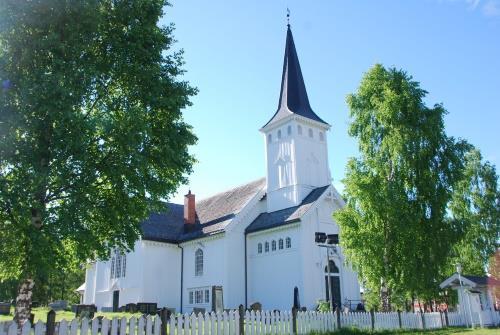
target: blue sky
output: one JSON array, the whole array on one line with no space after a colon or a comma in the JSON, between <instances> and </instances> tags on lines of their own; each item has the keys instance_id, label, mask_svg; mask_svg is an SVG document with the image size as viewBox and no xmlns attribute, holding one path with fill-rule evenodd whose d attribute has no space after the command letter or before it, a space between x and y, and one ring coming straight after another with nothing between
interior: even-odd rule
<instances>
[{"instance_id":1,"label":"blue sky","mask_svg":"<svg viewBox=\"0 0 500 335\"><path fill-rule=\"evenodd\" d=\"M340 188L348 158L357 155L357 142L347 134L349 119L345 96L356 90L364 73L376 63L404 69L430 93L426 99L427 104L443 103L449 114L445 117L448 135L465 138L480 149L484 158L499 166L500 159L500 0L318 1L272 1L172 0L173 7L167 7L162 23L175 22L177 47L185 50L185 78L199 89L199 94L192 99L193 105L184 111L186 121L192 125L200 141L191 151L198 160L188 185L183 186L172 200L179 203L189 187L200 199L261 177L265 175L264 138L258 130L275 112L278 102L286 29L286 7L291 9L291 25L311 105L317 114L333 126L328 136L330 164L334 185Z\"/></svg>"}]
</instances>

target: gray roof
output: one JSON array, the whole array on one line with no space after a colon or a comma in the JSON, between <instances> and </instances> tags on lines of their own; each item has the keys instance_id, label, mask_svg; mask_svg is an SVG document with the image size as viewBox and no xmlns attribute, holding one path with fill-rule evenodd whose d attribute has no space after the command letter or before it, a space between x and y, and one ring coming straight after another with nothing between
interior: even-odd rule
<instances>
[{"instance_id":1,"label":"gray roof","mask_svg":"<svg viewBox=\"0 0 500 335\"><path fill-rule=\"evenodd\" d=\"M467 275L462 276L472 281L478 285L485 285L498 286L500 285L500 281L492 277L484 276L479 276Z\"/></svg>"},{"instance_id":2,"label":"gray roof","mask_svg":"<svg viewBox=\"0 0 500 335\"><path fill-rule=\"evenodd\" d=\"M312 190L300 205L268 213L262 213L246 228L245 233L250 233L259 231L278 227L297 222L320 196L325 192L329 185L317 188Z\"/></svg>"},{"instance_id":3,"label":"gray roof","mask_svg":"<svg viewBox=\"0 0 500 335\"><path fill-rule=\"evenodd\" d=\"M171 203L166 203L166 211L162 213L154 213L142 223L143 239L148 240L176 243L207 236L222 232L235 216L259 191L265 187L266 181L264 177L260 179L213 196L196 202L196 223L192 225L184 225L183 209L183 205Z\"/></svg>"},{"instance_id":4,"label":"gray roof","mask_svg":"<svg viewBox=\"0 0 500 335\"><path fill-rule=\"evenodd\" d=\"M317 121L321 123L328 124L315 114L310 105L296 50L290 26L288 24L287 34L282 76L279 102L277 111L264 127L293 113Z\"/></svg>"}]
</instances>

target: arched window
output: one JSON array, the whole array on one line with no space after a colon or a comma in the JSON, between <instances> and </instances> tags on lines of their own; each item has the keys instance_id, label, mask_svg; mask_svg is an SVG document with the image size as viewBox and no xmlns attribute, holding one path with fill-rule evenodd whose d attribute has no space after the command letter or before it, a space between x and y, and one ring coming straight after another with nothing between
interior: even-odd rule
<instances>
[{"instance_id":1,"label":"arched window","mask_svg":"<svg viewBox=\"0 0 500 335\"><path fill-rule=\"evenodd\" d=\"M118 278L121 276L121 256L118 252L116 255L116 262L115 277Z\"/></svg>"},{"instance_id":2,"label":"arched window","mask_svg":"<svg viewBox=\"0 0 500 335\"><path fill-rule=\"evenodd\" d=\"M126 254L123 254L122 257L122 277L125 277L126 273Z\"/></svg>"},{"instance_id":3,"label":"arched window","mask_svg":"<svg viewBox=\"0 0 500 335\"><path fill-rule=\"evenodd\" d=\"M339 273L339 269L338 268L333 260L330 260L329 263L330 269L330 273ZM328 273L328 265L326 265L325 268L325 273Z\"/></svg>"},{"instance_id":4,"label":"arched window","mask_svg":"<svg viewBox=\"0 0 500 335\"><path fill-rule=\"evenodd\" d=\"M282 238L280 238L278 242L278 246L281 251L284 247L284 242Z\"/></svg>"},{"instance_id":5,"label":"arched window","mask_svg":"<svg viewBox=\"0 0 500 335\"><path fill-rule=\"evenodd\" d=\"M310 128L309 127L308 133L310 138L313 138L313 130Z\"/></svg>"},{"instance_id":6,"label":"arched window","mask_svg":"<svg viewBox=\"0 0 500 335\"><path fill-rule=\"evenodd\" d=\"M265 252L269 252L269 242L265 242Z\"/></svg>"},{"instance_id":7,"label":"arched window","mask_svg":"<svg viewBox=\"0 0 500 335\"><path fill-rule=\"evenodd\" d=\"M268 143L271 143L272 141L272 134L268 134Z\"/></svg>"},{"instance_id":8,"label":"arched window","mask_svg":"<svg viewBox=\"0 0 500 335\"><path fill-rule=\"evenodd\" d=\"M291 248L291 239L292 238L288 237L286 239L286 248Z\"/></svg>"},{"instance_id":9,"label":"arched window","mask_svg":"<svg viewBox=\"0 0 500 335\"><path fill-rule=\"evenodd\" d=\"M195 276L199 276L203 275L203 250L199 249L197 249L195 253Z\"/></svg>"},{"instance_id":10,"label":"arched window","mask_svg":"<svg viewBox=\"0 0 500 335\"><path fill-rule=\"evenodd\" d=\"M271 246L271 250L274 251L276 250L276 241L274 240L272 240Z\"/></svg>"},{"instance_id":11,"label":"arched window","mask_svg":"<svg viewBox=\"0 0 500 335\"><path fill-rule=\"evenodd\" d=\"M324 136L323 132L319 132L319 137L320 141L324 141Z\"/></svg>"},{"instance_id":12,"label":"arched window","mask_svg":"<svg viewBox=\"0 0 500 335\"><path fill-rule=\"evenodd\" d=\"M110 278L112 279L114 278L115 270L115 257L114 255L111 259L111 273Z\"/></svg>"},{"instance_id":13,"label":"arched window","mask_svg":"<svg viewBox=\"0 0 500 335\"><path fill-rule=\"evenodd\" d=\"M281 130L278 130L277 134L277 138L280 139L281 139L281 134L282 136Z\"/></svg>"},{"instance_id":14,"label":"arched window","mask_svg":"<svg viewBox=\"0 0 500 335\"><path fill-rule=\"evenodd\" d=\"M298 134L301 135L302 135L302 128L299 124L297 130L298 130Z\"/></svg>"},{"instance_id":15,"label":"arched window","mask_svg":"<svg viewBox=\"0 0 500 335\"><path fill-rule=\"evenodd\" d=\"M292 129L291 125L288 125L287 130L287 134L290 135L292 134Z\"/></svg>"},{"instance_id":16,"label":"arched window","mask_svg":"<svg viewBox=\"0 0 500 335\"><path fill-rule=\"evenodd\" d=\"M261 254L262 252L262 243L258 243L258 253Z\"/></svg>"}]
</instances>

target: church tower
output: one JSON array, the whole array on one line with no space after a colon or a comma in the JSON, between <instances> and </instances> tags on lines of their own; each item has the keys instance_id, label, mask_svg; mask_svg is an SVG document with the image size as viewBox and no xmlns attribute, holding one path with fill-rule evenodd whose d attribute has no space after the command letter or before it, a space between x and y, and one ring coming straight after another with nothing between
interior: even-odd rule
<instances>
[{"instance_id":1,"label":"church tower","mask_svg":"<svg viewBox=\"0 0 500 335\"><path fill-rule=\"evenodd\" d=\"M267 174L267 202L268 212L279 210L299 205L308 194L315 188L331 184L331 177L328 162L326 133L331 126L314 113L310 106L290 26L288 25L279 103L277 110L273 117L259 130L265 134Z\"/></svg>"}]
</instances>

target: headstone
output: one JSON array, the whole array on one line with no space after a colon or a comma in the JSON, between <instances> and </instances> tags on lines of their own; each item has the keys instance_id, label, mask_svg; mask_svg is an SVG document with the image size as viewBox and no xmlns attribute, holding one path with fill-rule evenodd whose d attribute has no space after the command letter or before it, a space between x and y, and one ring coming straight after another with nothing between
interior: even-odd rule
<instances>
[{"instance_id":1,"label":"headstone","mask_svg":"<svg viewBox=\"0 0 500 335\"><path fill-rule=\"evenodd\" d=\"M298 287L294 287L294 300L293 307L300 309L300 302L299 295L299 291Z\"/></svg>"},{"instance_id":2,"label":"headstone","mask_svg":"<svg viewBox=\"0 0 500 335\"><path fill-rule=\"evenodd\" d=\"M142 314L147 314L152 315L157 314L157 303L156 303L141 302L137 303L137 310Z\"/></svg>"},{"instance_id":3,"label":"headstone","mask_svg":"<svg viewBox=\"0 0 500 335\"><path fill-rule=\"evenodd\" d=\"M95 312L97 312L97 307L94 305L78 304L77 306L76 304L75 316L78 317L82 318L85 317L89 319L92 319L94 316Z\"/></svg>"},{"instance_id":4,"label":"headstone","mask_svg":"<svg viewBox=\"0 0 500 335\"><path fill-rule=\"evenodd\" d=\"M9 315L10 313L11 304L9 303L2 303L4 302L0 303L0 315Z\"/></svg>"},{"instance_id":5,"label":"headstone","mask_svg":"<svg viewBox=\"0 0 500 335\"><path fill-rule=\"evenodd\" d=\"M254 311L262 311L262 304L258 302L256 302L250 305L250 309Z\"/></svg>"},{"instance_id":6,"label":"headstone","mask_svg":"<svg viewBox=\"0 0 500 335\"><path fill-rule=\"evenodd\" d=\"M137 304L133 303L128 303L130 304L126 304L126 312L132 313L136 313L138 311L137 306Z\"/></svg>"},{"instance_id":7,"label":"headstone","mask_svg":"<svg viewBox=\"0 0 500 335\"><path fill-rule=\"evenodd\" d=\"M204 309L206 308L201 308L195 307L193 308L193 312L196 316L197 315L200 313L204 314L206 310Z\"/></svg>"},{"instance_id":8,"label":"headstone","mask_svg":"<svg viewBox=\"0 0 500 335\"><path fill-rule=\"evenodd\" d=\"M54 310L56 311L60 310L64 310L67 308L68 304L66 300L58 300L51 303L49 303L49 307Z\"/></svg>"},{"instance_id":9,"label":"headstone","mask_svg":"<svg viewBox=\"0 0 500 335\"><path fill-rule=\"evenodd\" d=\"M217 312L221 312L224 310L223 295L223 290L222 286L212 286L212 311Z\"/></svg>"},{"instance_id":10,"label":"headstone","mask_svg":"<svg viewBox=\"0 0 500 335\"><path fill-rule=\"evenodd\" d=\"M45 335L55 335L55 323L56 313L54 310L50 310L47 314L46 331Z\"/></svg>"}]
</instances>

